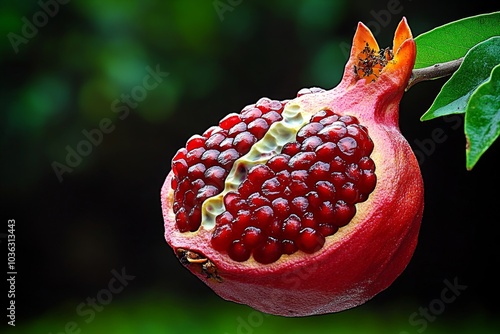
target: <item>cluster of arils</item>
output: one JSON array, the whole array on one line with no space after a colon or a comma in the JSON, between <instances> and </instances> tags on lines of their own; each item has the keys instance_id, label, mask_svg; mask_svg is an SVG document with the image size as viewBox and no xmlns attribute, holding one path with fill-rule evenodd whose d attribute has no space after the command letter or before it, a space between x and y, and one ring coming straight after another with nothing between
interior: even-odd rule
<instances>
[{"instance_id":1,"label":"cluster of arils","mask_svg":"<svg viewBox=\"0 0 500 334\"><path fill-rule=\"evenodd\" d=\"M200 226L202 217L201 210L202 203L207 199L220 193L224 188L224 182L235 161L250 150L253 144L262 138L268 130L271 124L282 119L281 114L286 103L262 97L255 105L249 105L238 114L233 112L220 121L218 126L211 127L202 135L194 135L187 142L186 147L179 149L172 161L172 168L174 175L171 186L174 190L174 210L177 226L181 232L196 231Z\"/></svg>"},{"instance_id":2,"label":"cluster of arils","mask_svg":"<svg viewBox=\"0 0 500 334\"><path fill-rule=\"evenodd\" d=\"M376 182L375 165L370 155L374 147L367 130L356 118L348 115L340 116L329 110L322 110L313 116L308 124L304 125L298 132L295 141L285 144L281 152L268 160L265 164L257 165L250 169L245 180L241 183L236 191L228 192L224 198L225 211L216 217L216 226L212 239L213 248L226 253L235 261L247 261L252 254L255 260L261 263L273 263L284 254L292 254L299 250L310 254L321 249L327 237L337 232L339 228L348 224L356 213L355 204L366 200L375 187Z\"/></svg>"}]
</instances>

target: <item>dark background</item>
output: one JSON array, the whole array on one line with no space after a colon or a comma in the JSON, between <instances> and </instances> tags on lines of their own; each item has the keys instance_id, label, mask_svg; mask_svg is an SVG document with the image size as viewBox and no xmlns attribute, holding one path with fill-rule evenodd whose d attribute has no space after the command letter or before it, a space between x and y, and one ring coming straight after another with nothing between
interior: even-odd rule
<instances>
[{"instance_id":1,"label":"dark background","mask_svg":"<svg viewBox=\"0 0 500 334\"><path fill-rule=\"evenodd\" d=\"M419 118L427 110L445 80L421 83L406 93L401 103L400 128L420 159L426 194L426 204L418 248L407 269L391 287L363 306L339 314L299 319L265 317L247 307L223 301L180 265L164 241L159 192L175 152L193 134L202 132L230 112L237 111L264 96L279 99L293 98L300 88L314 86L332 88L339 82L357 21L370 25L382 47L391 45L395 27L403 15L407 18L414 36L459 18L499 10L485 1L468 2L466 6L435 1L283 1L219 1L232 9L219 14L211 1L159 1L77 0L51 7L53 13L26 42L12 46L12 33L21 36L25 20L43 19L41 3L6 1L0 5L2 83L1 96L1 198L4 215L0 232L2 254L6 254L7 219L16 220L16 327L10 331L22 333L60 333L73 321L82 333L172 333L189 332L226 333L316 332L327 333L355 332L377 333L424 332L492 333L498 331L498 227L498 145L494 143L471 172L465 170L465 144L462 115L420 123ZM113 271L123 270L135 277L88 324L75 308L108 287ZM66 165L67 147L75 149L86 139L82 131L96 130L103 119L109 119L113 128L60 180L54 170L54 161ZM148 67L170 73L127 114L113 112L112 102L142 85ZM422 308L437 307L446 280L467 286L453 302L445 305L435 317L416 323L408 319ZM445 135L433 139L434 131L442 131ZM2 329L9 320L2 315ZM0 295L7 296L7 285Z\"/></svg>"}]
</instances>

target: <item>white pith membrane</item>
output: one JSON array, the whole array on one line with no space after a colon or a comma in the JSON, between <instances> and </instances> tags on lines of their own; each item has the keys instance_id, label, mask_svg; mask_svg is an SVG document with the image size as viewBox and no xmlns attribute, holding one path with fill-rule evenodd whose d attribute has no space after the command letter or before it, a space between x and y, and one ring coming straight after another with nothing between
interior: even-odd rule
<instances>
[{"instance_id":1,"label":"white pith membrane","mask_svg":"<svg viewBox=\"0 0 500 334\"><path fill-rule=\"evenodd\" d=\"M286 106L282 113L282 120L272 124L267 132L262 139L254 144L248 153L244 155L235 161L233 166L225 181L225 186L223 191L217 195L207 199L202 205L202 218L201 227L208 230L212 230L215 226L215 218L225 210L223 199L228 192L237 190L238 186L243 182L249 170L254 166L264 164L272 157L280 153L282 148L285 144L294 140L299 129L310 121L304 117L299 106L295 104L290 106Z\"/></svg>"}]
</instances>

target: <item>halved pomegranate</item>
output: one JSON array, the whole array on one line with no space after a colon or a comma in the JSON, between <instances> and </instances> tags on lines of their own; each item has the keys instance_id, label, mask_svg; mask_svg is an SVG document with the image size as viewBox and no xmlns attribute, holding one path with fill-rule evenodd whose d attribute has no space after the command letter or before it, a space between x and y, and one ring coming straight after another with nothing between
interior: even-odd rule
<instances>
[{"instance_id":1,"label":"halved pomegranate","mask_svg":"<svg viewBox=\"0 0 500 334\"><path fill-rule=\"evenodd\" d=\"M331 91L318 88L300 90L295 100L279 101L263 98L238 113L232 113L201 135L193 135L172 159L172 166L161 191L166 240L182 263L224 299L246 304L260 311L283 316L301 316L341 311L362 304L390 285L406 267L415 249L423 210L423 184L418 163L409 145L400 132L398 124L399 104L414 65L416 50L409 27L404 17L395 33L393 49L380 49L369 29L359 22L350 56L341 83Z\"/></svg>"}]
</instances>

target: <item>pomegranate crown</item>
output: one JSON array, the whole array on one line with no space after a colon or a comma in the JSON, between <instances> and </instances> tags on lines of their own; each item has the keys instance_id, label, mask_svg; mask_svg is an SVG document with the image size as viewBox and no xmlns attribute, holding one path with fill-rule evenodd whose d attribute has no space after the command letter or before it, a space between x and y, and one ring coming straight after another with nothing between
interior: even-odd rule
<instances>
[{"instance_id":1,"label":"pomegranate crown","mask_svg":"<svg viewBox=\"0 0 500 334\"><path fill-rule=\"evenodd\" d=\"M393 41L393 48L389 48L381 49L372 33L367 26L359 21L353 40L350 56L341 82L350 86L355 84L359 81L363 80L367 85L373 82L378 82L377 87L388 85L394 90L394 86L404 88L410 77L414 64L416 56L416 46L410 29L405 17L403 17L396 29Z\"/></svg>"}]
</instances>

